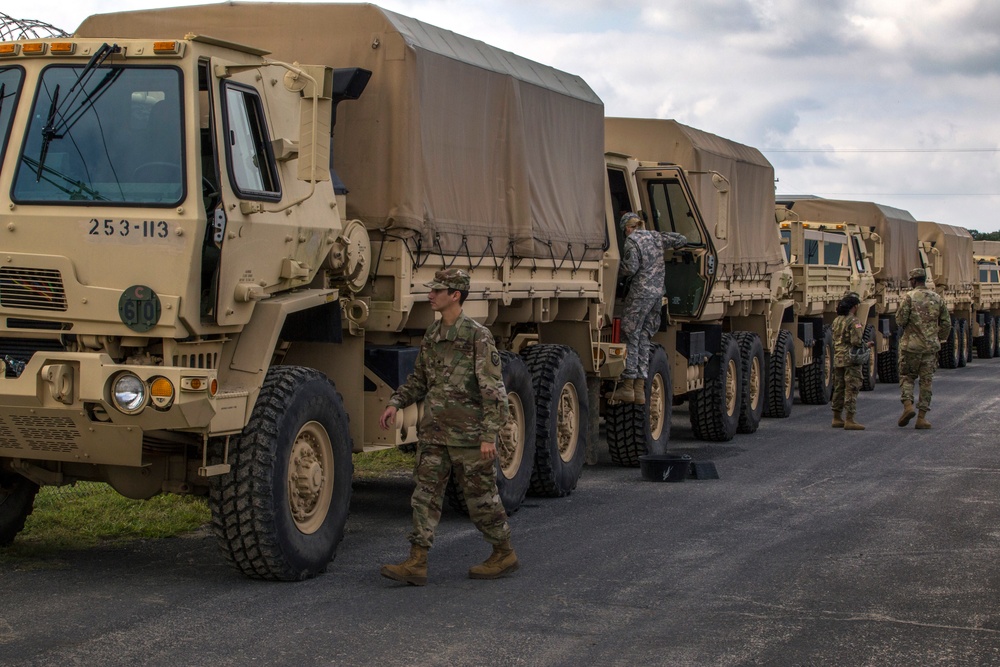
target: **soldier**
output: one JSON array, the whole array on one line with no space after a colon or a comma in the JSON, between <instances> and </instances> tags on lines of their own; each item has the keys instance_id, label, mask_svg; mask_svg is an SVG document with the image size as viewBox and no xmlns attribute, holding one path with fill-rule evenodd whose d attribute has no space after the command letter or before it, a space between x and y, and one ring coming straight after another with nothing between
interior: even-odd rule
<instances>
[{"instance_id":1,"label":"soldier","mask_svg":"<svg viewBox=\"0 0 1000 667\"><path fill-rule=\"evenodd\" d=\"M394 393L380 419L381 428L392 427L398 409L423 400L423 414L418 427L418 441L414 477L416 485L411 498L413 529L409 536L411 544L410 558L397 565L385 565L381 569L382 576L413 585L425 585L427 580L427 557L441 513L445 488L453 472L464 493L471 520L493 546L493 553L485 562L469 569L469 578L494 579L518 569L519 562L510 542L511 532L496 486L496 439L508 416L507 398L501 371L501 360L490 331L464 314L462 308L470 288L470 276L459 268L436 271L433 282L427 283L431 308L442 316L427 329L416 359L414 371Z\"/></svg>"},{"instance_id":2,"label":"soldier","mask_svg":"<svg viewBox=\"0 0 1000 667\"><path fill-rule=\"evenodd\" d=\"M857 397L863 383L862 360L851 354L851 349L863 347L867 349L875 344L871 341L866 343L863 339L864 327L857 317L857 311L861 300L856 293L848 293L837 306L837 316L832 325L834 349L834 365L832 405L833 413L832 427L848 430L864 430L864 426L855 421ZM842 414L846 408L846 422Z\"/></svg>"},{"instance_id":3,"label":"soldier","mask_svg":"<svg viewBox=\"0 0 1000 667\"><path fill-rule=\"evenodd\" d=\"M642 405L645 401L645 382L648 372L648 363L652 336L660 325L662 299L664 292L664 249L680 248L688 243L683 235L673 232L658 232L642 229L643 222L637 214L630 212L621 217L619 224L626 238L619 275L632 278L625 298L621 326L627 352L625 368L619 383L611 397L612 401Z\"/></svg>"},{"instance_id":4,"label":"soldier","mask_svg":"<svg viewBox=\"0 0 1000 667\"><path fill-rule=\"evenodd\" d=\"M916 414L916 429L930 429L931 425L926 419L926 414L929 410L932 396L932 378L936 368L938 353L941 347L941 341L946 340L951 330L951 321L944 301L936 292L926 287L926 271L919 267L908 272L911 291L904 296L896 315L897 325L903 329L899 344L899 367L901 398L904 408L897 425L904 428ZM915 380L919 382L919 399L916 413L913 406Z\"/></svg>"}]
</instances>

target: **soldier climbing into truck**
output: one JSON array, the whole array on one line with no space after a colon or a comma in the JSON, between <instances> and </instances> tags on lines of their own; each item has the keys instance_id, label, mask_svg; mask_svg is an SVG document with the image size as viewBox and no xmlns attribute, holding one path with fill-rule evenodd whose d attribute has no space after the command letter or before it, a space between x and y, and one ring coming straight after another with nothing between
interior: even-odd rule
<instances>
[{"instance_id":1,"label":"soldier climbing into truck","mask_svg":"<svg viewBox=\"0 0 1000 667\"><path fill-rule=\"evenodd\" d=\"M649 356L652 336L660 327L662 303L664 291L664 250L678 248L687 244L687 240L681 233L649 231L645 229L641 218L632 211L621 216L619 225L626 238L621 266L619 272L628 282L621 325L623 337L627 346L625 370L611 398L612 401L644 405Z\"/></svg>"}]
</instances>

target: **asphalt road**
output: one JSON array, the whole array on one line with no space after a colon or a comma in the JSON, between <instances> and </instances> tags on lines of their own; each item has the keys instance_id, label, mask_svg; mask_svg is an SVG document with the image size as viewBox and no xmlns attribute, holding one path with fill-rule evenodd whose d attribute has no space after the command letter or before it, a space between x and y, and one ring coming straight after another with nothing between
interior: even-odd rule
<instances>
[{"instance_id":1,"label":"asphalt road","mask_svg":"<svg viewBox=\"0 0 1000 667\"><path fill-rule=\"evenodd\" d=\"M672 450L715 462L721 479L665 483L643 482L637 469L619 469L606 462L587 468L576 492L564 499L530 499L511 520L522 569L509 579L469 581L465 571L490 551L466 519L450 512L442 523L431 557L430 584L421 588L398 585L377 575L379 564L400 560L407 551L409 479L356 483L348 533L328 574L296 585L247 581L223 564L208 534L63 554L55 565L0 573L0 664L7 665L657 665L894 665L1000 665L1000 451L999 446L1000 360L975 360L969 368L937 372L931 431L897 428L898 388L889 384L861 394L858 413L866 432L831 430L828 407L796 405L789 420L765 420L758 433L713 446L693 440L683 405L675 412Z\"/></svg>"}]
</instances>

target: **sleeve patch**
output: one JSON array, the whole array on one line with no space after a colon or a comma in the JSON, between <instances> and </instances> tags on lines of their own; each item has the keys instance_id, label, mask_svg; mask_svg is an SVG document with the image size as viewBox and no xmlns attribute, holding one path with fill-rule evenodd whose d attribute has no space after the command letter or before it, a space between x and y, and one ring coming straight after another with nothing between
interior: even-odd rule
<instances>
[{"instance_id":1,"label":"sleeve patch","mask_svg":"<svg viewBox=\"0 0 1000 667\"><path fill-rule=\"evenodd\" d=\"M495 349L491 354L491 362L494 367L500 367L500 355Z\"/></svg>"}]
</instances>

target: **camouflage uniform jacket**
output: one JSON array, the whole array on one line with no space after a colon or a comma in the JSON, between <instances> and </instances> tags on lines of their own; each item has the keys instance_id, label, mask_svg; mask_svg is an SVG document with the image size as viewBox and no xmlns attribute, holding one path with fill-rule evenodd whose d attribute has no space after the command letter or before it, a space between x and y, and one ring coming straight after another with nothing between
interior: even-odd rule
<instances>
[{"instance_id":1,"label":"camouflage uniform jacket","mask_svg":"<svg viewBox=\"0 0 1000 667\"><path fill-rule=\"evenodd\" d=\"M655 297L662 297L665 289L664 280L665 273L663 253L664 249L679 248L688 243L683 235L672 232L661 232L637 229L626 238L620 272L624 276L632 276L628 297L632 299Z\"/></svg>"},{"instance_id":2,"label":"camouflage uniform jacket","mask_svg":"<svg viewBox=\"0 0 1000 667\"><path fill-rule=\"evenodd\" d=\"M834 368L853 366L848 355L851 347L860 347L863 343L864 327L855 315L837 315L832 325L832 330L834 349Z\"/></svg>"},{"instance_id":3,"label":"camouflage uniform jacket","mask_svg":"<svg viewBox=\"0 0 1000 667\"><path fill-rule=\"evenodd\" d=\"M940 340L946 340L951 330L951 320L943 300L935 291L925 288L917 288L905 294L896 315L896 323L904 329L898 346L901 351L924 353L934 353L940 350Z\"/></svg>"},{"instance_id":4,"label":"camouflage uniform jacket","mask_svg":"<svg viewBox=\"0 0 1000 667\"><path fill-rule=\"evenodd\" d=\"M418 438L425 444L466 447L479 447L481 442L495 442L498 434L508 417L508 407L499 354L489 330L462 313L454 325L443 332L440 318L430 326L425 334L415 364L414 371L394 393L388 404L400 408L424 400L423 414L418 427Z\"/></svg>"}]
</instances>

